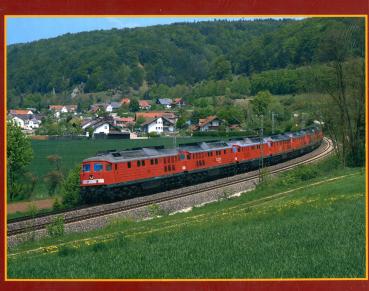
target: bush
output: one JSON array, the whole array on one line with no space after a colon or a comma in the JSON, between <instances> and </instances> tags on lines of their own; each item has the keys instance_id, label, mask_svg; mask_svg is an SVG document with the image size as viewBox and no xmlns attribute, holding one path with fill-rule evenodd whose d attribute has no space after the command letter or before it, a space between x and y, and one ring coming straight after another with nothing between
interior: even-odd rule
<instances>
[{"instance_id":1,"label":"bush","mask_svg":"<svg viewBox=\"0 0 369 291\"><path fill-rule=\"evenodd\" d=\"M298 180L305 181L312 179L318 176L318 171L315 166L300 166L295 170L294 174Z\"/></svg>"},{"instance_id":2,"label":"bush","mask_svg":"<svg viewBox=\"0 0 369 291\"><path fill-rule=\"evenodd\" d=\"M67 177L63 182L61 186L62 202L62 206L70 208L70 207L74 207L78 206L81 202L80 187L80 173L81 167L79 166L73 169L69 172Z\"/></svg>"},{"instance_id":3,"label":"bush","mask_svg":"<svg viewBox=\"0 0 369 291\"><path fill-rule=\"evenodd\" d=\"M302 165L282 175L280 179L278 180L277 184L284 186L292 184L303 181L307 181L316 177L320 174L316 165Z\"/></svg>"},{"instance_id":4,"label":"bush","mask_svg":"<svg viewBox=\"0 0 369 291\"><path fill-rule=\"evenodd\" d=\"M62 207L61 203L60 203L58 198L56 197L55 196L53 203L53 210L58 210L62 209Z\"/></svg>"},{"instance_id":5,"label":"bush","mask_svg":"<svg viewBox=\"0 0 369 291\"><path fill-rule=\"evenodd\" d=\"M56 170L54 170L50 172L45 176L44 180L46 184L50 195L54 195L57 188L61 183L63 179L63 175L60 171Z\"/></svg>"},{"instance_id":6,"label":"bush","mask_svg":"<svg viewBox=\"0 0 369 291\"><path fill-rule=\"evenodd\" d=\"M59 237L64 235L64 217L62 216L56 216L52 221L47 227L47 232L50 237Z\"/></svg>"},{"instance_id":7,"label":"bush","mask_svg":"<svg viewBox=\"0 0 369 291\"><path fill-rule=\"evenodd\" d=\"M105 250L107 248L105 243L99 242L95 244L92 247L93 252L97 252Z\"/></svg>"},{"instance_id":8,"label":"bush","mask_svg":"<svg viewBox=\"0 0 369 291\"><path fill-rule=\"evenodd\" d=\"M59 251L58 254L59 256L63 256L63 257L74 254L76 253L76 249L73 248L68 246L62 246Z\"/></svg>"},{"instance_id":9,"label":"bush","mask_svg":"<svg viewBox=\"0 0 369 291\"><path fill-rule=\"evenodd\" d=\"M154 138L159 137L161 136L155 132L150 132L149 134L148 132L148 137Z\"/></svg>"},{"instance_id":10,"label":"bush","mask_svg":"<svg viewBox=\"0 0 369 291\"><path fill-rule=\"evenodd\" d=\"M168 213L157 204L152 204L148 206L148 211L150 215L150 216L154 217L163 216L167 214Z\"/></svg>"}]
</instances>

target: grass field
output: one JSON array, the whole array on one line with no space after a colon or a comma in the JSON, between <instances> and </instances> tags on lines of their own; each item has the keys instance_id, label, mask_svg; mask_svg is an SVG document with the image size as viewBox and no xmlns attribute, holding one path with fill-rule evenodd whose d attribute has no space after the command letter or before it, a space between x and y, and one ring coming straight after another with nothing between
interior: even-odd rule
<instances>
[{"instance_id":1,"label":"grass field","mask_svg":"<svg viewBox=\"0 0 369 291\"><path fill-rule=\"evenodd\" d=\"M321 278L363 278L365 274L365 171L344 169L328 172L327 176L285 185L286 179L292 181L287 174L239 198L226 200L195 209L188 213L176 214L142 222L124 221L112 223L110 227L89 233L67 235L61 239L51 238L36 242L29 242L11 250L12 254L19 253L8 258L8 278ZM288 190L295 189L269 201L257 201L263 197Z\"/></svg>"},{"instance_id":2,"label":"grass field","mask_svg":"<svg viewBox=\"0 0 369 291\"><path fill-rule=\"evenodd\" d=\"M81 163L83 159L93 156L99 151L115 149L122 149L139 147L164 145L166 147L173 147L173 138L153 138L145 140L106 140L102 139L90 140L68 140L64 141L48 140L32 140L32 146L34 153L34 158L28 168L28 170L37 176L38 180L34 192L33 198L44 198L48 196L47 190L43 178L49 171L53 170L54 167L46 158L51 155L59 155L61 158L61 167L63 172L66 173L71 169ZM177 138L177 144L206 140L210 140L213 138Z\"/></svg>"}]
</instances>

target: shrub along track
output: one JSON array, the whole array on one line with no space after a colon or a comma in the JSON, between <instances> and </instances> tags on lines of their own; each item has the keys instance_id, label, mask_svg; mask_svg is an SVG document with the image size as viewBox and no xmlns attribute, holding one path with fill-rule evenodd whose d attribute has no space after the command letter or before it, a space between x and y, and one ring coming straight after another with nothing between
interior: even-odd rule
<instances>
[{"instance_id":1,"label":"shrub along track","mask_svg":"<svg viewBox=\"0 0 369 291\"><path fill-rule=\"evenodd\" d=\"M246 182L252 182L257 183L259 176L258 170L213 181L204 183L197 185L156 194L104 205L85 207L62 212L56 212L45 216L33 218L29 218L7 223L7 234L10 238L21 234L46 228L57 216L63 215L65 224L69 224L124 211L139 208L172 200L196 194L217 190L224 187ZM299 165L311 163L321 160L331 154L333 150L333 145L331 140L325 138L320 147L308 154L279 164L268 167L269 174L276 174L293 168Z\"/></svg>"}]
</instances>

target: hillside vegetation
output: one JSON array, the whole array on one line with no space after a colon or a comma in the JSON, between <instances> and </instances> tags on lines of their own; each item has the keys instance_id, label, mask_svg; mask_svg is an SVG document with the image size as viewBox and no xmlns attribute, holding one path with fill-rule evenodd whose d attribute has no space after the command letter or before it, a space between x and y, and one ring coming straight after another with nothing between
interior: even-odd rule
<instances>
[{"instance_id":1,"label":"hillside vegetation","mask_svg":"<svg viewBox=\"0 0 369 291\"><path fill-rule=\"evenodd\" d=\"M228 21L222 20L209 22L181 23L140 28L86 32L64 35L56 38L8 46L8 105L12 107L28 105L46 105L48 99L40 96L45 94L52 99L51 92L55 92L64 102L72 102L67 97L75 86L84 84L84 93L118 89L127 94L138 94L148 99L163 93L185 97L220 95L226 93L226 89L235 94L254 94L261 90L267 89L276 94L286 94L314 90L311 78L306 77L306 71L315 76L320 69L314 66L324 63L327 59L323 53L326 37L338 31L347 31L347 42L351 44L344 57L364 57L364 18L313 18L301 20L282 20ZM277 84L263 85L263 79L272 84L274 79ZM210 94L202 91L212 89ZM41 94L27 97L26 94ZM162 87L158 93L158 85ZM294 70L301 67L306 69ZM258 74L265 71L271 72Z\"/></svg>"}]
</instances>

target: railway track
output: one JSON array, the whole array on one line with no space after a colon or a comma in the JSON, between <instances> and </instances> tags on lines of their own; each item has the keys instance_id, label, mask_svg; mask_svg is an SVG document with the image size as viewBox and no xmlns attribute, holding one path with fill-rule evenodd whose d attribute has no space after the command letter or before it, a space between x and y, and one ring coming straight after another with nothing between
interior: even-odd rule
<instances>
[{"instance_id":1,"label":"railway track","mask_svg":"<svg viewBox=\"0 0 369 291\"><path fill-rule=\"evenodd\" d=\"M31 231L34 231L43 229L52 222L52 217L59 215L64 215L64 223L67 224L116 213L125 211L150 205L172 200L200 193L211 190L213 190L245 182L257 180L259 176L256 170L255 173L250 176L225 182L218 185L202 188L198 188L194 190L185 190L176 194L141 201L127 205L119 205L116 207L106 209L97 207L89 207L92 208L96 208L96 210L86 213L79 214L77 210L85 209L88 207L70 210L62 212L54 212L48 215L43 215L42 217L30 218L9 222L7 225L7 233L8 237L17 235ZM301 165L315 162L322 159L331 154L333 150L333 145L331 140L324 138L323 144L317 149L312 152L318 151L318 153L312 157L300 160L302 159L297 158L290 161L295 161L293 164L280 166L281 164L274 165L269 167L269 174L274 175ZM310 153L301 157L309 156Z\"/></svg>"}]
</instances>

